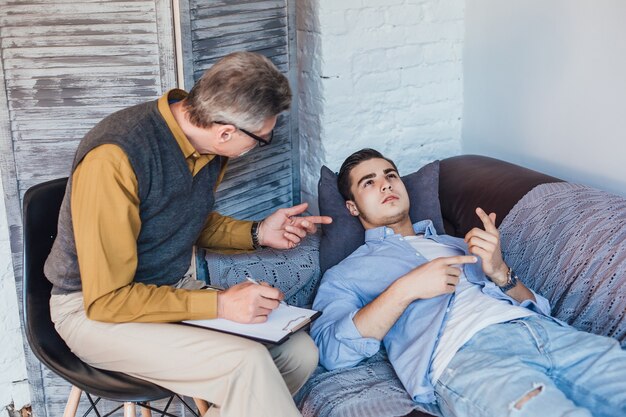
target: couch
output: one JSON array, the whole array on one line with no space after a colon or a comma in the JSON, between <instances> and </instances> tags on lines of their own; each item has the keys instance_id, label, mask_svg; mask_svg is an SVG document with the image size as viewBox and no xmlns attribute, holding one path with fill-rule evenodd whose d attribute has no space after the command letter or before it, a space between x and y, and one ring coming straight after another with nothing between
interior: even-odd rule
<instances>
[{"instance_id":1,"label":"couch","mask_svg":"<svg viewBox=\"0 0 626 417\"><path fill-rule=\"evenodd\" d=\"M592 188L565 182L557 178L489 157L473 155L463 155L437 161L406 177L412 204L421 205L420 211L439 218L433 221L448 234L461 237L473 227L482 227L474 211L477 206L496 214L501 233L504 258L527 285L548 298L551 302L553 315L580 329L616 338L626 349L626 199ZM206 254L211 283L228 286L240 281L248 274L268 281L284 290L289 302L300 305L310 305L322 272L352 251L348 244L335 245L340 236L346 235L345 225L360 227L343 216L335 195L333 173L323 168L320 183L320 212L340 217L329 227L324 227L321 234L308 239L295 251L278 251L267 249L256 253L233 255ZM417 410L397 378L384 353L380 352L353 368L327 371L320 366L295 398L304 416L428 416ZM421 220L420 213L411 212L412 221ZM415 198L411 193L419 193L423 193Z\"/></svg>"}]
</instances>

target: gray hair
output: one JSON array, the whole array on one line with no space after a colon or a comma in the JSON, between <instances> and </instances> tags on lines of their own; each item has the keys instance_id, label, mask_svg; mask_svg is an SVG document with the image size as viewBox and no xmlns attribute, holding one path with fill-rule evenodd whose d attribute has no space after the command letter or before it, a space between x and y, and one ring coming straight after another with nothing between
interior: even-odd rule
<instances>
[{"instance_id":1,"label":"gray hair","mask_svg":"<svg viewBox=\"0 0 626 417\"><path fill-rule=\"evenodd\" d=\"M260 54L248 52L236 52L228 55L216 62L211 68L207 69L190 91L185 103L190 120L194 125L205 128L215 121L230 123L242 128L254 131L260 129L268 118L275 116L286 110L290 107L292 96L291 90L287 79L270 60Z\"/></svg>"}]
</instances>

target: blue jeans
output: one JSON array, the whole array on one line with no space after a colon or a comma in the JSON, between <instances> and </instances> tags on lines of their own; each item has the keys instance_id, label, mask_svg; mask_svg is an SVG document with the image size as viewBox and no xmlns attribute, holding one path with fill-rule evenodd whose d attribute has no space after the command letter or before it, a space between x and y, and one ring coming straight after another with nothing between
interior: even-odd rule
<instances>
[{"instance_id":1,"label":"blue jeans","mask_svg":"<svg viewBox=\"0 0 626 417\"><path fill-rule=\"evenodd\" d=\"M569 416L603 416L626 417L626 351L621 349L616 340L580 331L568 326L562 326L548 318L538 315L528 317L490 326L480 331L458 351L436 384L435 390L441 412L445 416L498 416Z\"/></svg>"},{"instance_id":2,"label":"blue jeans","mask_svg":"<svg viewBox=\"0 0 626 417\"><path fill-rule=\"evenodd\" d=\"M208 267L206 260L205 255L206 254L204 249L198 247L196 255L196 279L203 281L208 284L210 284L210 281Z\"/></svg>"}]
</instances>

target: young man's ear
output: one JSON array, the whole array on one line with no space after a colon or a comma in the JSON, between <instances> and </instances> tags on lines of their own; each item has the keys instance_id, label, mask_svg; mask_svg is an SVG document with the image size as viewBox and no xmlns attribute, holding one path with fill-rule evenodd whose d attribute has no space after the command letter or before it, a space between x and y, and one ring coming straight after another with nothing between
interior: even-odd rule
<instances>
[{"instance_id":1,"label":"young man's ear","mask_svg":"<svg viewBox=\"0 0 626 417\"><path fill-rule=\"evenodd\" d=\"M360 214L358 209L354 201L348 200L345 203L347 208L351 215L356 217L357 216Z\"/></svg>"}]
</instances>

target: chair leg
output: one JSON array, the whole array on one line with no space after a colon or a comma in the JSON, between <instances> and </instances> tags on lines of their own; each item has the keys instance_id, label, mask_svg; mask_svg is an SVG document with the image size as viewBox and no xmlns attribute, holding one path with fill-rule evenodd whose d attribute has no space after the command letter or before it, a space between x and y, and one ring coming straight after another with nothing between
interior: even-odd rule
<instances>
[{"instance_id":1,"label":"chair leg","mask_svg":"<svg viewBox=\"0 0 626 417\"><path fill-rule=\"evenodd\" d=\"M152 416L151 411L149 408L141 407L141 416L144 417L150 417ZM148 401L147 405L150 405Z\"/></svg>"},{"instance_id":2,"label":"chair leg","mask_svg":"<svg viewBox=\"0 0 626 417\"><path fill-rule=\"evenodd\" d=\"M136 417L135 410L135 403L131 402L125 402L124 405L124 417Z\"/></svg>"},{"instance_id":3,"label":"chair leg","mask_svg":"<svg viewBox=\"0 0 626 417\"><path fill-rule=\"evenodd\" d=\"M202 417L208 411L209 407L209 403L206 401L201 399L195 398L194 397L194 401L199 411L199 413Z\"/></svg>"},{"instance_id":4,"label":"chair leg","mask_svg":"<svg viewBox=\"0 0 626 417\"><path fill-rule=\"evenodd\" d=\"M79 403L82 392L80 389L73 385L64 411L63 417L75 417Z\"/></svg>"}]
</instances>

